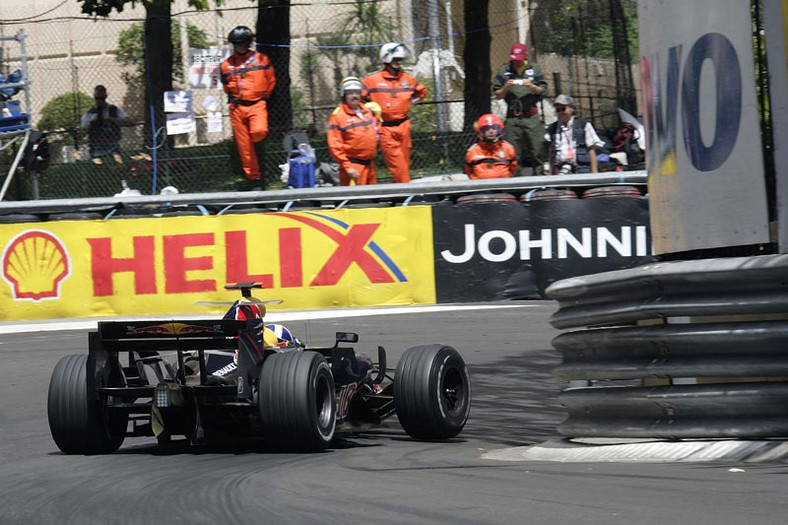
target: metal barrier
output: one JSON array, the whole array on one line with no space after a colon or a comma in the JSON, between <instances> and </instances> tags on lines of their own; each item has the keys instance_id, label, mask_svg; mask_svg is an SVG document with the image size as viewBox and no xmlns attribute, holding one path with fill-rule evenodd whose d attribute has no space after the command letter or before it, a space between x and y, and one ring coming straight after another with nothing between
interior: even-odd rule
<instances>
[{"instance_id":1,"label":"metal barrier","mask_svg":"<svg viewBox=\"0 0 788 525\"><path fill-rule=\"evenodd\" d=\"M571 382L558 399L568 409L568 418L559 427L559 432L570 437L667 438L740 438L785 437L788 431L788 254L751 257L668 262L558 281L547 288L547 296L560 302L550 322L555 328L580 330L563 333L553 340L553 347L563 354L563 363L553 371L557 378Z\"/></svg>"},{"instance_id":2,"label":"metal barrier","mask_svg":"<svg viewBox=\"0 0 788 525\"><path fill-rule=\"evenodd\" d=\"M582 188L611 185L646 185L647 173L642 171L576 175L563 175L482 180L451 180L455 175L440 176L430 181L405 184L382 184L369 186L329 187L267 191L177 194L150 196L119 196L100 198L62 199L0 202L0 216L8 214L28 214L85 211L109 211L121 208L172 209L189 206L212 206L221 211L228 212L236 207L252 205L274 209L290 208L297 203L313 203L330 208L351 203L394 201L403 205L414 203L414 197L436 196L445 199L475 193L503 191L520 195L536 188L565 187Z\"/></svg>"}]
</instances>

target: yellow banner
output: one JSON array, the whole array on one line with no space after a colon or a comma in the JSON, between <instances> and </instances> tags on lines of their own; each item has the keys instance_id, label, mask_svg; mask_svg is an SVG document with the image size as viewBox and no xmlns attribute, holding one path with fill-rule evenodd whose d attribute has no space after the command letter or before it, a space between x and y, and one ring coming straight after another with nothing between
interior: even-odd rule
<instances>
[{"instance_id":1,"label":"yellow banner","mask_svg":"<svg viewBox=\"0 0 788 525\"><path fill-rule=\"evenodd\" d=\"M232 301L240 297L239 292L223 290L227 282L262 281L265 289L254 294L262 299L281 299L285 302L268 310L381 305L431 304L436 302L431 209L426 206L271 213L195 217L142 218L0 225L2 275L0 320L10 320L123 315L158 315L223 312L227 306L194 306L197 301Z\"/></svg>"}]
</instances>

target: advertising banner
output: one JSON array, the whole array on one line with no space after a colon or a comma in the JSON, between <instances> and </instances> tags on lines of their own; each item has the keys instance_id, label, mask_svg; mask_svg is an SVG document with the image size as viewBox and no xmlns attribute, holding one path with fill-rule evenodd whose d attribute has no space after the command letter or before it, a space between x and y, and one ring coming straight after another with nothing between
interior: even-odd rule
<instances>
[{"instance_id":1,"label":"advertising banner","mask_svg":"<svg viewBox=\"0 0 788 525\"><path fill-rule=\"evenodd\" d=\"M67 221L0 225L2 277L0 284L0 320L11 320L122 315L149 315L223 312L227 307L194 306L197 301L234 301L239 292L223 290L227 282L262 281L265 288L256 294L262 299L282 299L284 303L271 309L307 309L333 307L435 303L432 226L429 206L216 216L114 219L103 221Z\"/></svg>"},{"instance_id":2,"label":"advertising banner","mask_svg":"<svg viewBox=\"0 0 788 525\"><path fill-rule=\"evenodd\" d=\"M510 203L434 206L433 213L437 298L438 302L452 302L512 299L540 298L548 285L559 279L637 266L654 260L648 228L648 207L646 198L595 198L557 201L536 201L525 204L514 202Z\"/></svg>"},{"instance_id":3,"label":"advertising banner","mask_svg":"<svg viewBox=\"0 0 788 525\"><path fill-rule=\"evenodd\" d=\"M638 2L640 59L647 137L651 229L657 254L705 249L769 243L767 195L754 75L751 3L738 0L664 0L660 2Z\"/></svg>"}]
</instances>

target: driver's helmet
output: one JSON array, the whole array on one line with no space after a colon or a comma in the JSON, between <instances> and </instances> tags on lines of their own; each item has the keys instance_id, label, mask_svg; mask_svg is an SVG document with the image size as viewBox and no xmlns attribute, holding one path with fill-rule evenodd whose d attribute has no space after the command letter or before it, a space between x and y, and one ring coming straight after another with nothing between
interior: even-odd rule
<instances>
[{"instance_id":1,"label":"driver's helmet","mask_svg":"<svg viewBox=\"0 0 788 525\"><path fill-rule=\"evenodd\" d=\"M295 346L304 346L292 333L288 328L280 324L266 324L265 328L267 332L269 331L275 336L277 341L276 346L282 347Z\"/></svg>"},{"instance_id":2,"label":"driver's helmet","mask_svg":"<svg viewBox=\"0 0 788 525\"><path fill-rule=\"evenodd\" d=\"M478 139L482 141L493 142L497 142L502 137L504 126L503 122L499 117L493 114L485 114L479 118L476 124L476 128ZM490 140L485 137L484 132L490 128L496 129L496 135L494 139Z\"/></svg>"},{"instance_id":3,"label":"driver's helmet","mask_svg":"<svg viewBox=\"0 0 788 525\"><path fill-rule=\"evenodd\" d=\"M262 319L265 314L265 307L266 306L243 300L236 300L230 307L224 317L227 320L239 320Z\"/></svg>"},{"instance_id":4,"label":"driver's helmet","mask_svg":"<svg viewBox=\"0 0 788 525\"><path fill-rule=\"evenodd\" d=\"M237 26L229 33L228 37L228 41L233 44L251 44L253 40L253 34L250 28L246 26Z\"/></svg>"},{"instance_id":5,"label":"driver's helmet","mask_svg":"<svg viewBox=\"0 0 788 525\"><path fill-rule=\"evenodd\" d=\"M399 58L404 59L407 55L407 50L404 44L399 42L390 42L382 45L379 53L380 59L383 64L390 64L394 58Z\"/></svg>"}]
</instances>

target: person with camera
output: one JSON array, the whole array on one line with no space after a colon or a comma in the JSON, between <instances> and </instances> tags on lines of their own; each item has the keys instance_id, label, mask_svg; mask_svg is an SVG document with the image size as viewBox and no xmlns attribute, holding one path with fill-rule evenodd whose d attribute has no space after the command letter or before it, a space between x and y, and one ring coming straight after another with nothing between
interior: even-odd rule
<instances>
[{"instance_id":1,"label":"person with camera","mask_svg":"<svg viewBox=\"0 0 788 525\"><path fill-rule=\"evenodd\" d=\"M123 109L107 102L107 88L103 85L97 85L94 89L94 97L95 105L88 110L81 118L81 128L87 131L90 158L96 164L103 164L102 157L112 155L117 163L122 163L120 142L121 138L121 126L126 125L128 117Z\"/></svg>"},{"instance_id":2,"label":"person with camera","mask_svg":"<svg viewBox=\"0 0 788 525\"><path fill-rule=\"evenodd\" d=\"M573 97L561 93L555 99L554 106L558 119L548 127L546 136L549 142L549 158L552 174L585 173L598 173L596 148L603 148L605 143L600 139L591 123L574 114L575 108Z\"/></svg>"},{"instance_id":3,"label":"person with camera","mask_svg":"<svg viewBox=\"0 0 788 525\"><path fill-rule=\"evenodd\" d=\"M544 134L545 130L537 105L547 91L547 83L539 66L527 59L527 47L519 42L511 45L509 61L500 67L494 76L491 89L494 97L505 101L507 106L504 134L503 138L514 146L521 166L535 175L540 175L544 172L545 153Z\"/></svg>"}]
</instances>

